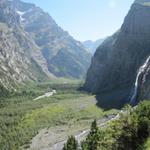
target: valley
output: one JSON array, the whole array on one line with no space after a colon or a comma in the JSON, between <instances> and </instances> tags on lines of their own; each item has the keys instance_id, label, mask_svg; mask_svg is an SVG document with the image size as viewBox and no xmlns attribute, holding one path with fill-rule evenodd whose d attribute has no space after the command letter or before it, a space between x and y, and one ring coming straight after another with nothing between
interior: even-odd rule
<instances>
[{"instance_id":1,"label":"valley","mask_svg":"<svg viewBox=\"0 0 150 150\"><path fill-rule=\"evenodd\" d=\"M45 3L31 1L25 0L0 0L0 150L150 150L150 42L150 0L135 0L132 5L128 2L131 6L125 18L121 27L119 26L112 36L105 35L112 32L110 27L114 28L117 20L116 13L121 20L124 18L119 16L127 11L126 1L110 4L105 1L84 2L76 0L72 3L59 1L59 6L57 1L57 3L49 1ZM110 5L106 10L99 9L101 6L106 7L106 5ZM84 37L84 39L77 40L73 37ZM60 27L54 19L56 19L64 28ZM88 36L92 29L91 40ZM73 11L77 7L79 11ZM106 21L110 21L107 27ZM93 20L86 22L90 18ZM116 17L112 17L113 13ZM68 31L63 29L68 28Z\"/></svg>"}]
</instances>

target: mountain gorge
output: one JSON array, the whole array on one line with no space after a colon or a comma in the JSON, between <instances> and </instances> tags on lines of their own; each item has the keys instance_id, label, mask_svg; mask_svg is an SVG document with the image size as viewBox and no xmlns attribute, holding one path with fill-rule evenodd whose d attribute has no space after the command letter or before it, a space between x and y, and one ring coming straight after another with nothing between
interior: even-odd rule
<instances>
[{"instance_id":1,"label":"mountain gorge","mask_svg":"<svg viewBox=\"0 0 150 150\"><path fill-rule=\"evenodd\" d=\"M18 84L27 81L41 81L46 80L50 78L60 77L79 78L83 78L90 63L91 56L86 50L81 43L75 40L66 32L61 29L50 16L41 9L33 4L25 3L18 0L9 1L1 0L0 3L0 54L1 52L0 61L0 70L1 76L0 81L3 86L15 89L16 86L16 89Z\"/></svg>"},{"instance_id":2,"label":"mountain gorge","mask_svg":"<svg viewBox=\"0 0 150 150\"><path fill-rule=\"evenodd\" d=\"M103 43L97 50L92 60L92 63L88 71L86 80L85 87L88 91L98 94L98 99L105 101L110 100L113 104L124 102L129 102L131 98L134 93L136 79L140 68L146 61L150 54L150 23L149 19L150 15L150 9L149 0L138 0L134 2L134 3L125 19L121 29L112 36L106 39ZM138 79L139 83L137 89L139 90L143 85L144 75L141 75ZM136 97L136 101L140 99L142 100L145 98L143 94L139 95L137 93ZM145 78L148 83L148 73ZM150 71L145 71L146 74ZM138 91L138 93L142 93L140 92ZM149 69L149 67L146 68ZM144 91L146 90L148 86Z\"/></svg>"}]
</instances>

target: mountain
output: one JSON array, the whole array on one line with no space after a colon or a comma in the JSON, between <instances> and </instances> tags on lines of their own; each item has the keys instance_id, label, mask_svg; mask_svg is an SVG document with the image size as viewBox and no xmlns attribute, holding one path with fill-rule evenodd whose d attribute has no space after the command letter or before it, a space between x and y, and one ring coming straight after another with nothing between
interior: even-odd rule
<instances>
[{"instance_id":1,"label":"mountain","mask_svg":"<svg viewBox=\"0 0 150 150\"><path fill-rule=\"evenodd\" d=\"M18 0L13 0L10 5L12 5L14 10L20 15L20 21L22 26L27 33L33 38L35 42L41 50L41 52L47 63L48 69L51 73L58 77L83 78L85 75L90 64L91 56L91 54L87 52L83 45L78 41L77 41L70 36L68 32L64 31L61 27L58 26L51 16L47 13L46 13L40 8L32 4L22 2Z\"/></svg>"},{"instance_id":2,"label":"mountain","mask_svg":"<svg viewBox=\"0 0 150 150\"><path fill-rule=\"evenodd\" d=\"M150 19L149 21L150 15L150 0L136 0L133 4L128 14L125 18L124 22L120 30L118 31L112 36L106 39L103 43L97 50L92 59L92 63L88 71L85 85L85 89L93 93L97 93L97 98L99 101L99 103L110 102L115 105L116 104L120 104L124 102L129 102L135 93L135 88L137 91L134 101L143 100L147 94L146 98L150 98L148 92L149 92L147 83L149 83L148 77L150 72L148 71L149 67L146 67L140 74L139 69L145 64L149 65L146 62L150 54ZM139 95L138 93L143 93L143 89L146 93L144 95L142 94ZM147 84L143 84L143 80L147 80L144 82ZM139 73L141 77L138 78ZM139 91L140 88L142 91Z\"/></svg>"},{"instance_id":3,"label":"mountain","mask_svg":"<svg viewBox=\"0 0 150 150\"><path fill-rule=\"evenodd\" d=\"M6 88L13 89L17 88L18 84L23 83L27 81L41 81L58 77L81 78L85 76L87 69L90 64L91 54L87 52L83 45L78 41L74 40L69 34L58 26L49 14L44 12L41 8L37 7L33 4L22 2L19 0L10 0L12 1L5 0L1 0L0 3L0 60L1 65L0 66L0 85L2 85Z\"/></svg>"},{"instance_id":4,"label":"mountain","mask_svg":"<svg viewBox=\"0 0 150 150\"><path fill-rule=\"evenodd\" d=\"M94 54L97 48L102 44L105 39L98 39L100 40L93 41L89 40L82 42L83 44L91 54Z\"/></svg>"}]
</instances>

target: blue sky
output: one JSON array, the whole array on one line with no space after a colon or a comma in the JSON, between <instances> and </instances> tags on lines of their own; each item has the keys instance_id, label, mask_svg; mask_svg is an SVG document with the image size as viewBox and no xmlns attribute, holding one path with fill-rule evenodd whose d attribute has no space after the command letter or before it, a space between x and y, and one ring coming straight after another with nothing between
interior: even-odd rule
<instances>
[{"instance_id":1,"label":"blue sky","mask_svg":"<svg viewBox=\"0 0 150 150\"><path fill-rule=\"evenodd\" d=\"M44 9L44 11L48 12L53 18L57 23L60 26L65 30L69 32L74 38L81 41L88 40L95 40L108 36L112 34L117 30L119 29L130 7L133 2L133 0L23 0L25 1L34 3Z\"/></svg>"}]
</instances>

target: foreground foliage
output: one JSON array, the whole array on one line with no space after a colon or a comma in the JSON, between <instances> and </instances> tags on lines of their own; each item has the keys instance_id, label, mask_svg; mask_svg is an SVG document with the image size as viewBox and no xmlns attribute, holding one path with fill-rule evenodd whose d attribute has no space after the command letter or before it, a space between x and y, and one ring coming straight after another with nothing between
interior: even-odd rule
<instances>
[{"instance_id":1,"label":"foreground foliage","mask_svg":"<svg viewBox=\"0 0 150 150\"><path fill-rule=\"evenodd\" d=\"M91 130L86 139L86 140L81 143L82 148L80 149L85 150L135 150L143 150L147 149L148 150L150 135L150 101L146 101L141 103L135 108L131 108L130 106L126 107L124 111L120 113L120 118L114 121L113 121L105 127L100 129L99 130L95 121L92 123ZM66 149L64 150L68 150L70 149Z\"/></svg>"}]
</instances>

